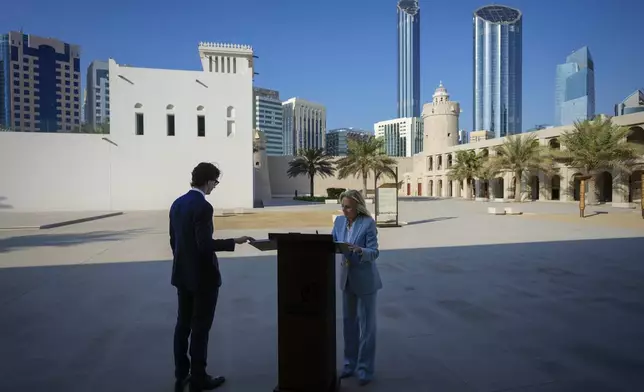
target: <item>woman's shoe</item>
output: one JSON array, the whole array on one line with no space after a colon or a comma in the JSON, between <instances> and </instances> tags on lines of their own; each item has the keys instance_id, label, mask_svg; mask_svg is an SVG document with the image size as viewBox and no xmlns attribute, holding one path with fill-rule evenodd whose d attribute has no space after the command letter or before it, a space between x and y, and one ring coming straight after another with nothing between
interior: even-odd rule
<instances>
[{"instance_id":1,"label":"woman's shoe","mask_svg":"<svg viewBox=\"0 0 644 392\"><path fill-rule=\"evenodd\" d=\"M348 378L353 376L354 375L354 371L350 369L346 368L344 368L340 375L340 379Z\"/></svg>"},{"instance_id":2,"label":"woman's shoe","mask_svg":"<svg viewBox=\"0 0 644 392\"><path fill-rule=\"evenodd\" d=\"M367 377L366 372L363 370L359 370L358 372L358 376L359 382L358 382L360 386L364 386L370 383L371 381L371 379Z\"/></svg>"},{"instance_id":3,"label":"woman's shoe","mask_svg":"<svg viewBox=\"0 0 644 392\"><path fill-rule=\"evenodd\" d=\"M371 380L364 378L359 378L359 382L358 382L360 386L364 386L370 383L371 381Z\"/></svg>"}]
</instances>

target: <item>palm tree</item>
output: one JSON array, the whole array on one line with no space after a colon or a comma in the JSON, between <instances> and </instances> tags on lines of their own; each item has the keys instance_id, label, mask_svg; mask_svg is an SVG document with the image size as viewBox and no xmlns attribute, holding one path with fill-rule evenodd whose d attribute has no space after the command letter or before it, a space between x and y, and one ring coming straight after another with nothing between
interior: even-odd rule
<instances>
[{"instance_id":1,"label":"palm tree","mask_svg":"<svg viewBox=\"0 0 644 392\"><path fill-rule=\"evenodd\" d=\"M353 175L355 177L362 176L363 184L363 195L366 199L367 193L367 180L369 173L373 171L376 178L383 174L391 177L395 177L395 167L397 164L396 160L386 155L383 147L384 143L381 138L368 138L366 139L352 139L348 141L348 151L347 156L340 158L336 163L339 171L338 178L343 179Z\"/></svg>"},{"instance_id":2,"label":"palm tree","mask_svg":"<svg viewBox=\"0 0 644 392\"><path fill-rule=\"evenodd\" d=\"M335 170L333 162L333 158L325 153L324 149L318 148L320 149L306 149L298 151L298 155L294 159L289 162L289 168L287 172L289 179L301 175L308 175L310 182L310 196L314 197L314 177L318 175L323 178L335 175Z\"/></svg>"},{"instance_id":3,"label":"palm tree","mask_svg":"<svg viewBox=\"0 0 644 392\"><path fill-rule=\"evenodd\" d=\"M537 170L541 170L549 173L552 168L552 162L544 149L539 143L538 139L534 133L520 135L515 135L507 137L502 144L496 148L496 156L490 158L490 165L496 168L497 171L511 171L514 175L515 179L514 190L515 188L514 197L517 202L521 200L521 178L525 172Z\"/></svg>"},{"instance_id":4,"label":"palm tree","mask_svg":"<svg viewBox=\"0 0 644 392\"><path fill-rule=\"evenodd\" d=\"M582 174L580 188L583 195L585 187L585 180L589 181L589 187L592 191L589 196L594 199L594 178L600 171L613 169L625 173L631 173L634 162L641 156L640 146L626 141L630 129L613 124L610 118L595 117L595 119L575 122L573 130L564 132L559 138L561 144L565 149L553 152L553 157L557 160L580 170ZM580 216L583 216L583 211L585 207L582 203L584 198L580 196Z\"/></svg>"},{"instance_id":5,"label":"palm tree","mask_svg":"<svg viewBox=\"0 0 644 392\"><path fill-rule=\"evenodd\" d=\"M479 176L485 158L482 154L478 154L473 150L460 150L455 152L455 158L456 162L453 164L448 173L448 177L450 180L461 181L465 180L470 186L470 190L475 189L475 178ZM471 194L471 190L467 196L468 200Z\"/></svg>"}]
</instances>

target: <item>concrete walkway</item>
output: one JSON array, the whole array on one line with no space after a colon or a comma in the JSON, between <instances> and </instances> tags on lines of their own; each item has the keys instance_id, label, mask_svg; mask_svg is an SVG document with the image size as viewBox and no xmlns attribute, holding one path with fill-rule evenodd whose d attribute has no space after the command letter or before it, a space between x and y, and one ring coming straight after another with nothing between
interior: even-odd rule
<instances>
[{"instance_id":1,"label":"concrete walkway","mask_svg":"<svg viewBox=\"0 0 644 392\"><path fill-rule=\"evenodd\" d=\"M378 262L385 287L379 292L377 378L370 386L358 388L352 379L343 384L343 391L555 391L644 391L644 267L641 255L644 244L644 233L637 229L533 219L487 216L484 204L452 201L401 203L401 218L411 223L403 228L380 230L381 256ZM167 213L136 213L44 231L0 232L0 349L1 389L9 391L172 391L172 333L177 301L169 280L171 266L167 233ZM229 382L221 391L247 392L271 391L276 382L276 263L273 254L262 254L246 244L220 261L224 280L210 343L210 372L227 375ZM340 307L338 303L338 353L342 349ZM265 229L248 232L261 239L271 230ZM217 232L220 237L239 235L240 231Z\"/></svg>"}]
</instances>

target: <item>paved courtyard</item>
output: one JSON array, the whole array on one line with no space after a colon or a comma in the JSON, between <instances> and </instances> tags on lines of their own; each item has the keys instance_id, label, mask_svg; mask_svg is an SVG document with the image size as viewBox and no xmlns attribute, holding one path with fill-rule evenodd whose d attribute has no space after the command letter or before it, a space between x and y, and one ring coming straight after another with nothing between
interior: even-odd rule
<instances>
[{"instance_id":1,"label":"paved courtyard","mask_svg":"<svg viewBox=\"0 0 644 392\"><path fill-rule=\"evenodd\" d=\"M536 203L520 204L525 216L487 216L487 204L453 200L422 200L400 202L401 219L410 224L401 228L380 229L381 256L378 261L384 286L378 297L378 340L376 378L368 387L358 388L353 380L343 382L342 391L510 391L533 392L576 391L643 391L644 385L644 223L636 212L596 206L588 211L595 216L575 220L575 204ZM171 265L166 212L136 212L110 218L47 230L0 231L0 391L171 391L173 382L172 339L177 297L169 283ZM220 260L224 280L210 341L209 371L227 376L228 382L222 391L247 392L271 391L276 383L276 260L273 252L262 253L245 244ZM296 219L290 228L215 231L218 238L246 234L265 239L268 232L329 232L331 226L301 227ZM329 211L329 224L337 205L267 207L266 212ZM341 310L338 303L338 354L341 350Z\"/></svg>"}]
</instances>

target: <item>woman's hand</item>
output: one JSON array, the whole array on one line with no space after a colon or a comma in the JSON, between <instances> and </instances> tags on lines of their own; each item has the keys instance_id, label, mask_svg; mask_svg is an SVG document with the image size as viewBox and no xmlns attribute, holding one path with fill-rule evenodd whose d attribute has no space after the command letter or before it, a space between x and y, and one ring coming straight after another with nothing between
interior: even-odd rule
<instances>
[{"instance_id":1,"label":"woman's hand","mask_svg":"<svg viewBox=\"0 0 644 392\"><path fill-rule=\"evenodd\" d=\"M349 247L350 251L359 255L362 255L363 251L364 250L360 247L356 245L349 245Z\"/></svg>"}]
</instances>

